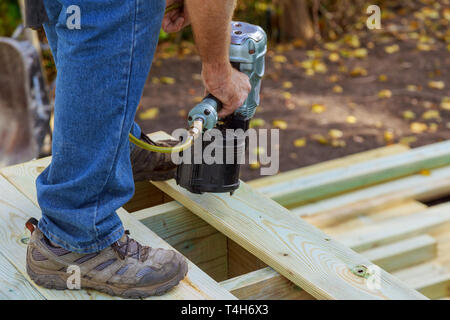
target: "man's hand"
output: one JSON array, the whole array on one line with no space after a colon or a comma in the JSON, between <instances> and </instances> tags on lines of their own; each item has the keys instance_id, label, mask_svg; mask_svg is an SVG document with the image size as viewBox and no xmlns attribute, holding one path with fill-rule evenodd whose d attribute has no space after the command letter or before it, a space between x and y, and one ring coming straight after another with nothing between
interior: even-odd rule
<instances>
[{"instance_id":1,"label":"man's hand","mask_svg":"<svg viewBox=\"0 0 450 320\"><path fill-rule=\"evenodd\" d=\"M243 105L251 89L251 85L248 76L238 71L232 67L230 63L226 63L222 65L218 64L211 64L203 63L202 76L206 90L222 102L223 107L219 113L219 117L222 118L232 114L236 110Z\"/></svg>"},{"instance_id":2,"label":"man's hand","mask_svg":"<svg viewBox=\"0 0 450 320\"><path fill-rule=\"evenodd\" d=\"M222 102L223 108L219 113L219 117L223 118L231 114L237 109L243 105L251 89L249 78L244 74L238 71L231 66L229 56L229 51L231 39L231 21L234 9L236 4L236 0L218 0L214 1L196 0L185 0L185 5L191 19L195 42L203 64L202 73L203 81L207 91L213 95Z\"/></svg>"},{"instance_id":3,"label":"man's hand","mask_svg":"<svg viewBox=\"0 0 450 320\"><path fill-rule=\"evenodd\" d=\"M180 7L180 8L172 10L165 15L162 22L162 27L165 32L169 33L173 33L178 32L190 24L190 20L187 11L184 6ZM166 8L172 5L179 3L184 4L184 0L166 0Z\"/></svg>"}]
</instances>

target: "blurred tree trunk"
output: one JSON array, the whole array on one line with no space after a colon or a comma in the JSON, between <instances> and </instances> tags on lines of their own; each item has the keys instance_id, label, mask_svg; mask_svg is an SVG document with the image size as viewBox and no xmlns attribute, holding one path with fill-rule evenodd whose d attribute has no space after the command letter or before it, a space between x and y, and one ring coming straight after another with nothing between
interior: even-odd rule
<instances>
[{"instance_id":1,"label":"blurred tree trunk","mask_svg":"<svg viewBox=\"0 0 450 320\"><path fill-rule=\"evenodd\" d=\"M306 42L313 40L315 34L313 25L308 5L308 0L277 0L275 1L279 8L281 13L280 18L280 31L282 40L287 40L300 39Z\"/></svg>"}]
</instances>

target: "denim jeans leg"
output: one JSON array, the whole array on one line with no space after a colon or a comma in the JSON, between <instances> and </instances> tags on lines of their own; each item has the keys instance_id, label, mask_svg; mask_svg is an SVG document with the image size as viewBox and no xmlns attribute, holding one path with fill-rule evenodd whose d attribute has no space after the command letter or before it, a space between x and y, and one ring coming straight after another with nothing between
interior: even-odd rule
<instances>
[{"instance_id":1,"label":"denim jeans leg","mask_svg":"<svg viewBox=\"0 0 450 320\"><path fill-rule=\"evenodd\" d=\"M55 111L55 121L53 137L53 155L51 164L37 179L38 200L42 210L42 218L39 222L39 227L49 239L69 250L81 253L88 253L100 251L119 239L123 234L123 225L115 212L133 196L134 188L130 159L130 146L128 135L131 130L135 134L141 130L134 122L136 111L151 64L157 42L165 4L165 0L46 0L46 5L60 3L60 11L56 15L56 5L47 8L51 21L46 26L56 58L58 72L56 84ZM80 29L70 29L66 22L73 12L67 8L74 5L80 8Z\"/></svg>"}]
</instances>

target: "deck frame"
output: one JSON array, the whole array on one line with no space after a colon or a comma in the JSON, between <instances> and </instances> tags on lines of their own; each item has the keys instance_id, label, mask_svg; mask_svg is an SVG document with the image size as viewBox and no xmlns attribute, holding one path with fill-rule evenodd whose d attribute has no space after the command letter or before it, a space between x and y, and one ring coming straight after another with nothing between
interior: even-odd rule
<instances>
[{"instance_id":1,"label":"deck frame","mask_svg":"<svg viewBox=\"0 0 450 320\"><path fill-rule=\"evenodd\" d=\"M211 223L208 219L200 219L187 208L172 200L176 196L171 192L157 192L151 184L146 182L137 186L136 197L126 206L134 217L142 222L141 226L148 230L144 225L156 232L159 236L187 256L192 257L196 265L218 281L222 281L221 286L239 298L277 298L264 293L265 291L278 292L279 298L312 299L311 292L318 298L346 298L332 295L328 292L318 293L303 283L299 284L308 291L302 289L266 265L254 255L255 251L248 248L248 244L238 241L242 247L235 242L235 235L223 231L220 224ZM397 238L385 239L386 254L378 248L361 252L390 270L403 269L435 258L437 250L435 239L421 234L437 227L438 222L433 222L429 228L422 228L415 233L411 232ZM298 177L318 174L322 171L336 172L340 167L357 166L369 161L377 161L407 152L407 148L400 146L394 146L320 164L293 172ZM49 164L49 159L40 159L28 167L3 168L0 172L4 177L37 205L34 188L34 177ZM444 297L449 285L447 275L443 270L441 275L423 281L412 287L434 298ZM270 179L282 184L287 175L281 175L258 180L250 184L263 191L270 183ZM447 193L447 180L441 179L442 183L439 187L431 188L428 198ZM347 219L383 208L388 204L377 206L367 207ZM390 200L390 204L399 205L408 199L421 198L419 193L406 196L397 203ZM406 274L404 281L414 283L413 271ZM430 168L442 166L441 159L431 161ZM244 255L247 262L243 268L236 268L238 259L241 265ZM362 243L352 246L360 251L367 249ZM346 239L344 234L336 235L336 239ZM38 291L37 296L52 298ZM320 202L323 196L318 196L312 200ZM427 161L421 163L421 167L427 168ZM408 179L411 171L402 179ZM121 210L121 215L129 214ZM211 255L211 251L216 251L216 255ZM368 188L374 183L368 182ZM447 215L443 218L447 222ZM148 235L148 231L141 231ZM348 191L354 190L348 187ZM272 288L266 290L261 288Z\"/></svg>"}]
</instances>

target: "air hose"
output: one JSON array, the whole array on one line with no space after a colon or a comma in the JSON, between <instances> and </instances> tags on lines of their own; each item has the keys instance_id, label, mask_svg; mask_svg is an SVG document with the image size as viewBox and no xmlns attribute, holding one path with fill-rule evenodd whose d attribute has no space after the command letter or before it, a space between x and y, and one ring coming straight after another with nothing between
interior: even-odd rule
<instances>
[{"instance_id":1,"label":"air hose","mask_svg":"<svg viewBox=\"0 0 450 320\"><path fill-rule=\"evenodd\" d=\"M185 150L189 148L201 133L203 128L203 121L197 119L193 124L189 131L188 136L185 142L181 144L177 145L173 147L164 147L152 145L145 142L137 138L130 133L129 138L130 142L143 149L154 152L163 153L177 153ZM179 2L167 7L165 11L165 15L166 14L171 11L179 9L183 7L183 3Z\"/></svg>"},{"instance_id":2,"label":"air hose","mask_svg":"<svg viewBox=\"0 0 450 320\"><path fill-rule=\"evenodd\" d=\"M173 147L164 147L152 145L134 137L130 132L129 136L130 142L143 149L154 152L161 153L177 153L185 150L192 146L193 142L199 137L203 129L203 120L196 120L193 124L188 133L188 136L185 142L177 145Z\"/></svg>"}]
</instances>

